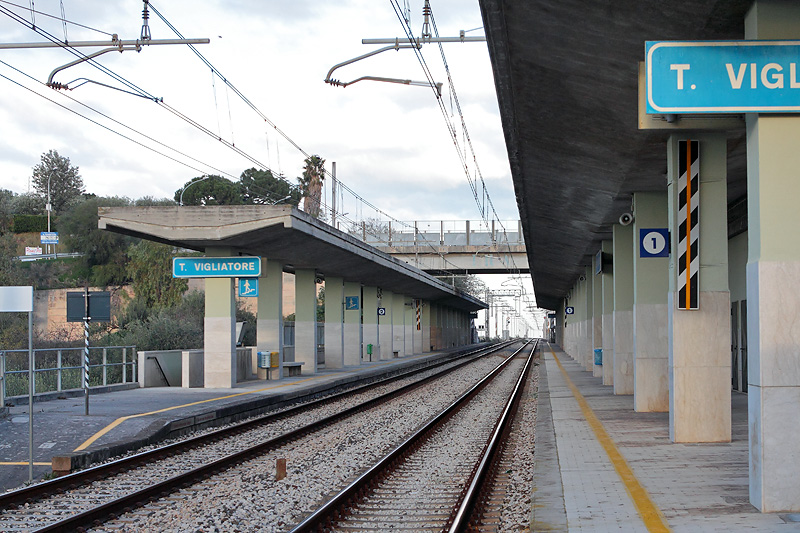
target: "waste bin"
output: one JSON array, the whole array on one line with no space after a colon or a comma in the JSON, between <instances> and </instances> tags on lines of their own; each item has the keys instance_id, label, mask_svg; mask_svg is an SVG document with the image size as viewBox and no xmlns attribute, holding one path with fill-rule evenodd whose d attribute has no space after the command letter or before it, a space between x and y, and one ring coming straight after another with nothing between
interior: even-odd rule
<instances>
[{"instance_id":1,"label":"waste bin","mask_svg":"<svg viewBox=\"0 0 800 533\"><path fill-rule=\"evenodd\" d=\"M597 365L601 365L603 364L602 359L602 349L594 349L594 364Z\"/></svg>"},{"instance_id":2,"label":"waste bin","mask_svg":"<svg viewBox=\"0 0 800 533\"><path fill-rule=\"evenodd\" d=\"M373 353L373 344L367 344L367 353L368 355L372 355Z\"/></svg>"}]
</instances>

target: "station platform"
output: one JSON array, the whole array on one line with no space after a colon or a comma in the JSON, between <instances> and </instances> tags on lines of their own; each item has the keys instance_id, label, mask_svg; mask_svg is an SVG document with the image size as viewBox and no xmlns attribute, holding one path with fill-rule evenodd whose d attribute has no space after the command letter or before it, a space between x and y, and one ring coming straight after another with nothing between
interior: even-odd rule
<instances>
[{"instance_id":1,"label":"station platform","mask_svg":"<svg viewBox=\"0 0 800 533\"><path fill-rule=\"evenodd\" d=\"M33 401L34 480L52 473L52 457L66 458L75 469L169 438L207 427L235 421L287 405L371 382L404 370L424 367L453 356L452 350L403 357L386 361L364 362L361 366L338 369L322 369L316 374L269 381L260 380L243 382L230 389L213 389L170 387L139 388L89 395L89 416L85 415L85 405L83 396L47 401ZM0 492L19 487L28 480L29 458L29 428L28 405L9 407L8 417L0 418Z\"/></svg>"},{"instance_id":2,"label":"station platform","mask_svg":"<svg viewBox=\"0 0 800 533\"><path fill-rule=\"evenodd\" d=\"M732 443L678 444L669 441L669 413L634 413L632 395L614 396L612 387L602 385L602 378L595 378L558 347L544 342L542 346L536 428L535 489L533 493L531 531L640 532L672 531L677 532L732 532L748 531L769 532L800 531L800 513L763 514L749 503L747 394L732 392Z\"/></svg>"}]
</instances>

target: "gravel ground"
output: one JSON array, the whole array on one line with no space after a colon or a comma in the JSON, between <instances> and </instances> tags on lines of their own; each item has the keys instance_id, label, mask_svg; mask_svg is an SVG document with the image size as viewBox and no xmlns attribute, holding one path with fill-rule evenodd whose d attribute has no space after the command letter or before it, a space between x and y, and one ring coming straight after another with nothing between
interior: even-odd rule
<instances>
[{"instance_id":1,"label":"gravel ground","mask_svg":"<svg viewBox=\"0 0 800 533\"><path fill-rule=\"evenodd\" d=\"M212 480L175 493L171 496L103 526L97 531L167 531L171 532L252 531L283 531L315 509L318 502L333 489L337 490L375 460L386 453L400 439L442 409L500 361L499 357L487 357L469 367L460 370L433 385L426 386L366 414L358 415L328 428L323 433L309 436L265 456L224 472ZM279 457L287 459L287 478L275 481L275 462Z\"/></svg>"}]
</instances>

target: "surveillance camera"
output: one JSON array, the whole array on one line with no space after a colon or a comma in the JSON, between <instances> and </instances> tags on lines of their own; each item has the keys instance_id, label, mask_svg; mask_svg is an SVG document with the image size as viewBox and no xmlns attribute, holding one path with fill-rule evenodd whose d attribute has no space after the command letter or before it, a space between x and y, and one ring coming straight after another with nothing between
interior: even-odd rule
<instances>
[{"instance_id":1,"label":"surveillance camera","mask_svg":"<svg viewBox=\"0 0 800 533\"><path fill-rule=\"evenodd\" d=\"M586 280L586 277L583 275L582 274L579 278L579 282L580 281L582 282Z\"/></svg>"},{"instance_id":2,"label":"surveillance camera","mask_svg":"<svg viewBox=\"0 0 800 533\"><path fill-rule=\"evenodd\" d=\"M630 225L633 222L634 218L632 214L630 213L623 213L619 218L619 223L624 226Z\"/></svg>"}]
</instances>

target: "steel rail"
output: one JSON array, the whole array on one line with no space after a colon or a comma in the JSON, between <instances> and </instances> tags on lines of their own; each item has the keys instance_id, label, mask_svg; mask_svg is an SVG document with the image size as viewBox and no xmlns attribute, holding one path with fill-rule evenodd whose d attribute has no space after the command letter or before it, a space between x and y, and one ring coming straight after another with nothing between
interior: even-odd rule
<instances>
[{"instance_id":1,"label":"steel rail","mask_svg":"<svg viewBox=\"0 0 800 533\"><path fill-rule=\"evenodd\" d=\"M540 341L537 338L527 360L526 364L504 409L497 423L492 435L470 480L447 533L460 533L465 531L479 519L475 513L480 496L485 489L489 474L495 464L507 432L510 428L516 414L522 396L522 392L529 373L535 351Z\"/></svg>"},{"instance_id":2,"label":"steel rail","mask_svg":"<svg viewBox=\"0 0 800 533\"><path fill-rule=\"evenodd\" d=\"M445 374L470 363L475 359L503 349L515 341L510 341L470 351L457 357L469 359L451 368L445 369L423 379L344 410L198 468L193 469L151 486L47 526L35 531L74 531L81 527L92 526L142 505L148 500L158 498L179 488L196 482L272 449L292 441L352 415L379 405L441 377ZM282 418L379 386L452 362L453 358L440 363L381 380L305 404L203 435L72 474L0 496L0 508L12 509L21 504L30 502L134 468L164 457L180 454L208 443L230 437L266 423Z\"/></svg>"},{"instance_id":3,"label":"steel rail","mask_svg":"<svg viewBox=\"0 0 800 533\"><path fill-rule=\"evenodd\" d=\"M106 463L0 495L0 509L11 509L15 506L33 502L52 495L59 491L67 490L99 479L103 479L120 471L137 467L167 456L185 452L211 442L247 431L254 427L294 415L368 390L380 386L450 363L454 360L462 358L481 357L486 351L501 349L511 342L507 342L483 347L470 351L439 363L382 379L322 398L288 408L281 411L264 415L206 434L190 438L158 448ZM470 359L453 368L470 363Z\"/></svg>"},{"instance_id":4,"label":"steel rail","mask_svg":"<svg viewBox=\"0 0 800 533\"><path fill-rule=\"evenodd\" d=\"M462 407L468 402L501 372L531 341L528 341L463 394L437 415L407 438L390 452L359 476L347 486L293 528L289 533L305 533L323 530L331 525L332 521L341 514L343 509L352 501L364 493L374 481L392 469L405 456L412 451L429 435L444 424Z\"/></svg>"}]
</instances>

